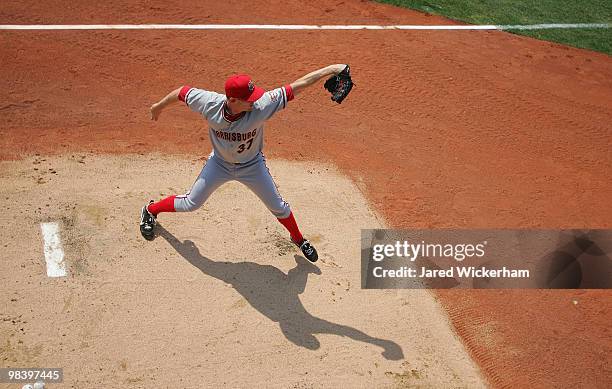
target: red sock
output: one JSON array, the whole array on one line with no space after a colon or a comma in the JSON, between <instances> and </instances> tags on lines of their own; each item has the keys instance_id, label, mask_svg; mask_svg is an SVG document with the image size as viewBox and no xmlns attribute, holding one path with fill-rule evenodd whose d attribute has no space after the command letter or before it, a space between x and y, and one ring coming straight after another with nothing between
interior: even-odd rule
<instances>
[{"instance_id":1,"label":"red sock","mask_svg":"<svg viewBox=\"0 0 612 389\"><path fill-rule=\"evenodd\" d=\"M290 233L292 240L297 243L301 243L304 239L297 225L292 212L287 218L282 219L278 218L279 221Z\"/></svg>"},{"instance_id":2,"label":"red sock","mask_svg":"<svg viewBox=\"0 0 612 389\"><path fill-rule=\"evenodd\" d=\"M156 217L160 212L175 212L174 203L175 195L173 195L154 203L148 205L147 210Z\"/></svg>"}]
</instances>

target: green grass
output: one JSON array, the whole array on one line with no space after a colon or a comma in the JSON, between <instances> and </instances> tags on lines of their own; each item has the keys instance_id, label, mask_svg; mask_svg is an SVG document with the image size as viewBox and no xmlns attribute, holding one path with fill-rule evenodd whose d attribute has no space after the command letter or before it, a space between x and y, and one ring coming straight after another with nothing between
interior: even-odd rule
<instances>
[{"instance_id":1,"label":"green grass","mask_svg":"<svg viewBox=\"0 0 612 389\"><path fill-rule=\"evenodd\" d=\"M503 25L551 23L612 23L612 0L459 0L376 0L381 2L443 16L453 19L473 24L488 24ZM612 29L562 29L540 30L515 30L510 32L602 52L612 55Z\"/></svg>"}]
</instances>

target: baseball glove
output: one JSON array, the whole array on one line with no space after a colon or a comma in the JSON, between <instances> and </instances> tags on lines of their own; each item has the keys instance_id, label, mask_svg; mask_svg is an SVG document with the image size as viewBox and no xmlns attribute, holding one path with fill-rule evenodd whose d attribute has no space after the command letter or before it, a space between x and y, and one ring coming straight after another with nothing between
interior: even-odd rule
<instances>
[{"instance_id":1,"label":"baseball glove","mask_svg":"<svg viewBox=\"0 0 612 389\"><path fill-rule=\"evenodd\" d=\"M349 64L337 75L331 76L324 84L325 89L331 93L331 99L339 104L344 100L351 90L354 84L351 78Z\"/></svg>"}]
</instances>

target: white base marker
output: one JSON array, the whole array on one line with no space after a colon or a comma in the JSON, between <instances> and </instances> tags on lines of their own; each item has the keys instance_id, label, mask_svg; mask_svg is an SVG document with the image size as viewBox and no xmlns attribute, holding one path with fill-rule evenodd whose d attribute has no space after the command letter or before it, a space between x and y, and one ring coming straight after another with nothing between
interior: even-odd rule
<instances>
[{"instance_id":1,"label":"white base marker","mask_svg":"<svg viewBox=\"0 0 612 389\"><path fill-rule=\"evenodd\" d=\"M50 277L62 277L67 275L66 264L64 260L64 251L63 251L59 233L59 225L56 223L41 223L41 227L44 243L44 253L46 262L47 276Z\"/></svg>"}]
</instances>

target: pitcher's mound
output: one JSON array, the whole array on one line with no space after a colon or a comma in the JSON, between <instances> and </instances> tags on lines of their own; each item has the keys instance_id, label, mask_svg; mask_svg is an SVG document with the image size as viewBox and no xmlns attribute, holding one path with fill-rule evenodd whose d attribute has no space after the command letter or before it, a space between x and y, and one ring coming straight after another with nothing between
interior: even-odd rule
<instances>
[{"instance_id":1,"label":"pitcher's mound","mask_svg":"<svg viewBox=\"0 0 612 389\"><path fill-rule=\"evenodd\" d=\"M253 194L237 182L223 185L200 210L190 213L160 214L157 238L147 242L141 237L138 226L140 209L148 200L186 192L202 168L203 160L154 156L76 156L40 157L0 164L2 211L0 278L3 312L0 324L1 356L5 366L63 367L65 387L273 387L296 388L323 387L430 387L484 386L481 375L451 330L446 318L428 291L377 291L360 289L360 229L384 227L371 211L358 189L332 166L272 160L268 165L285 200L289 202L302 232L318 248L320 261L311 265L290 242L286 231ZM58 222L68 277L47 278L40 222Z\"/></svg>"}]
</instances>

